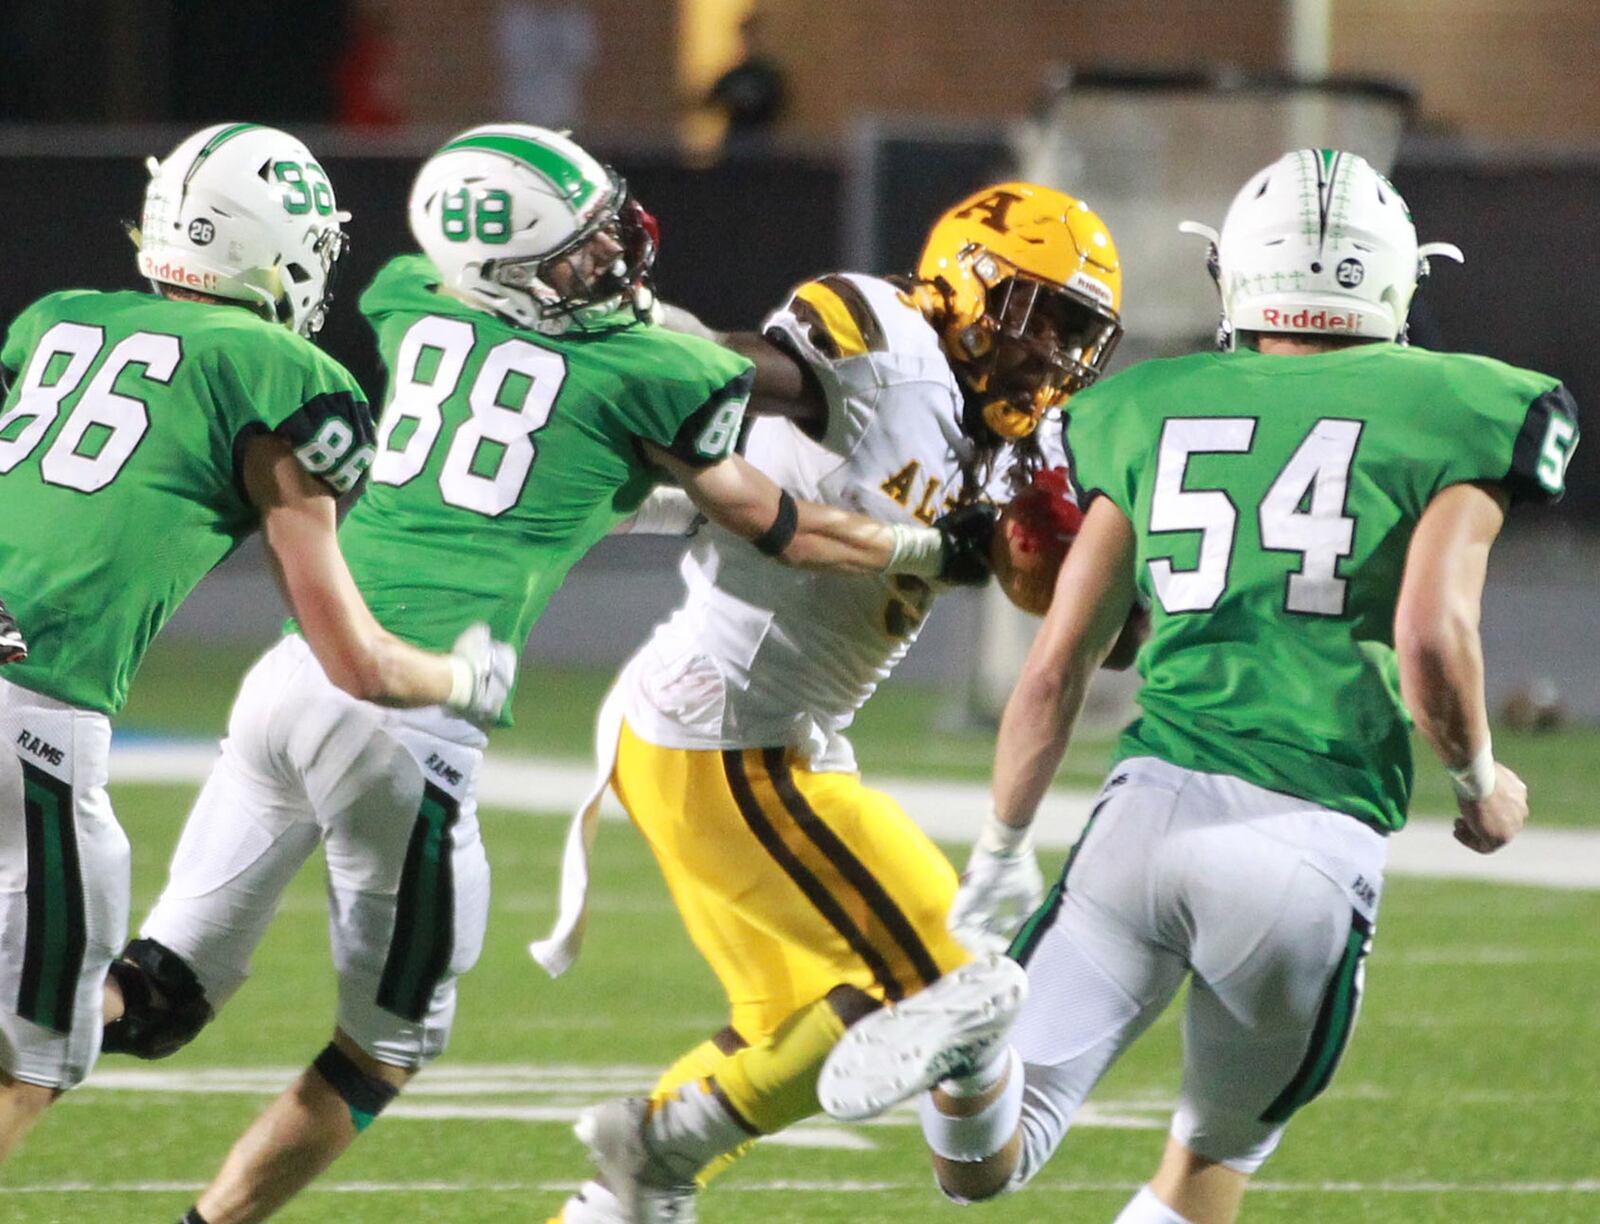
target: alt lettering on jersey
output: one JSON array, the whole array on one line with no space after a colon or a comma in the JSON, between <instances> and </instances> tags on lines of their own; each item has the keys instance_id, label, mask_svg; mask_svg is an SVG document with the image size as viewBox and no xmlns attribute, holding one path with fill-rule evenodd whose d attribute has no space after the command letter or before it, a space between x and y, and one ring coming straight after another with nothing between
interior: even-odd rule
<instances>
[{"instance_id":1,"label":"alt lettering on jersey","mask_svg":"<svg viewBox=\"0 0 1600 1224\"><path fill-rule=\"evenodd\" d=\"M65 754L63 750L54 746L42 738L24 730L18 737L17 744L22 750L54 766L59 766L63 763Z\"/></svg>"},{"instance_id":2,"label":"alt lettering on jersey","mask_svg":"<svg viewBox=\"0 0 1600 1224\"><path fill-rule=\"evenodd\" d=\"M912 460L881 483L880 490L898 504L910 510L915 517L930 526L944 513L955 508L959 498L954 494L939 498L942 483L938 478L930 476L922 478L920 461ZM914 507L911 502L919 484L921 488Z\"/></svg>"}]
</instances>

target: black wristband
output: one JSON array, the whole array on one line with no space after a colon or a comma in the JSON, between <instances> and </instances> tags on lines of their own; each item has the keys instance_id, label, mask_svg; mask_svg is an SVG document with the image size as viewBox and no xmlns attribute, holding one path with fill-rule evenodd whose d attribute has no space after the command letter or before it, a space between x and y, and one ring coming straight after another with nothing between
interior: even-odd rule
<instances>
[{"instance_id":1,"label":"black wristband","mask_svg":"<svg viewBox=\"0 0 1600 1224\"><path fill-rule=\"evenodd\" d=\"M780 501L776 517L767 530L751 541L762 554L777 558L785 551L797 532L798 514L795 499L786 491L780 491Z\"/></svg>"}]
</instances>

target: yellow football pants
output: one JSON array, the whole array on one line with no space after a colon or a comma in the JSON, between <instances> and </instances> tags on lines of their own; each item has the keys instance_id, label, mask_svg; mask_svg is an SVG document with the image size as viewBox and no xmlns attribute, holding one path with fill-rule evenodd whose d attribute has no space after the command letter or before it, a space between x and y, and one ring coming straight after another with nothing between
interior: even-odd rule
<instances>
[{"instance_id":1,"label":"yellow football pants","mask_svg":"<svg viewBox=\"0 0 1600 1224\"><path fill-rule=\"evenodd\" d=\"M840 984L851 984L882 1000L897 1001L971 958L945 927L958 880L948 860L891 797L865 787L857 774L811 772L784 748L708 751L663 748L643 741L624 722L613 781L616 791L653 851L692 941L716 974L729 999L731 1027L749 1044L773 1032L783 1020Z\"/></svg>"}]
</instances>

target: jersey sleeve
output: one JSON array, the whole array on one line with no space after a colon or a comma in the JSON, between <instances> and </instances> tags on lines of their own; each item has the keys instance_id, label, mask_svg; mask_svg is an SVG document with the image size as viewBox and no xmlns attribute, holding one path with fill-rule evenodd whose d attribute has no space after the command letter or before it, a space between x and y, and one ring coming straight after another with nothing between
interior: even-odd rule
<instances>
[{"instance_id":1,"label":"jersey sleeve","mask_svg":"<svg viewBox=\"0 0 1600 1224\"><path fill-rule=\"evenodd\" d=\"M4 342L0 346L0 398L17 383L40 333L45 330L51 301L62 295L54 294L33 303L18 314L8 327Z\"/></svg>"},{"instance_id":2,"label":"jersey sleeve","mask_svg":"<svg viewBox=\"0 0 1600 1224\"><path fill-rule=\"evenodd\" d=\"M886 321L852 277L832 274L802 284L793 290L787 302L763 321L764 338L799 362L821 389L828 416L819 443L835 454L848 459L871 428L885 389L928 383L944 389L950 381L948 364L937 351L919 352L896 335L895 320Z\"/></svg>"},{"instance_id":3,"label":"jersey sleeve","mask_svg":"<svg viewBox=\"0 0 1600 1224\"><path fill-rule=\"evenodd\" d=\"M336 495L352 491L375 456L375 425L367 398L354 378L339 363L296 335L282 329L282 335L262 335L258 343L220 349L212 371L216 395L233 425L233 457L236 481L242 486L243 460L250 441L259 436L272 433L287 442L304 468L327 484Z\"/></svg>"},{"instance_id":4,"label":"jersey sleeve","mask_svg":"<svg viewBox=\"0 0 1600 1224\"><path fill-rule=\"evenodd\" d=\"M637 439L657 445L692 467L708 467L733 453L739 440L755 372L749 360L708 340L650 325L631 327L606 344L614 395L615 427Z\"/></svg>"},{"instance_id":5,"label":"jersey sleeve","mask_svg":"<svg viewBox=\"0 0 1600 1224\"><path fill-rule=\"evenodd\" d=\"M1131 382L1125 374L1106 378L1074 396L1064 417L1063 442L1071 483L1081 507L1086 510L1096 497L1107 496L1130 521L1135 518L1134 505L1137 494L1138 461L1152 448L1135 436L1140 415L1125 392Z\"/></svg>"},{"instance_id":6,"label":"jersey sleeve","mask_svg":"<svg viewBox=\"0 0 1600 1224\"><path fill-rule=\"evenodd\" d=\"M1513 501L1554 502L1564 496L1567 467L1580 439L1579 413L1577 403L1565 386L1559 384L1537 396L1528 407L1513 447L1511 465L1504 479Z\"/></svg>"},{"instance_id":7,"label":"jersey sleeve","mask_svg":"<svg viewBox=\"0 0 1600 1224\"><path fill-rule=\"evenodd\" d=\"M1552 503L1564 496L1566 469L1580 439L1579 408L1567 387L1546 376L1486 361L1464 366L1453 380L1468 411L1464 414L1471 423L1463 428L1458 416L1453 428L1443 432L1451 440L1438 487L1469 481L1485 481L1503 485L1514 503Z\"/></svg>"},{"instance_id":8,"label":"jersey sleeve","mask_svg":"<svg viewBox=\"0 0 1600 1224\"><path fill-rule=\"evenodd\" d=\"M20 372L26 356L26 347L23 337L23 321L20 316L8 329L3 345L0 345L0 397L4 396L15 383Z\"/></svg>"},{"instance_id":9,"label":"jersey sleeve","mask_svg":"<svg viewBox=\"0 0 1600 1224\"><path fill-rule=\"evenodd\" d=\"M734 376L715 390L682 423L666 448L677 458L693 467L705 467L720 461L734 452L740 436L754 378L753 368L747 368Z\"/></svg>"}]
</instances>

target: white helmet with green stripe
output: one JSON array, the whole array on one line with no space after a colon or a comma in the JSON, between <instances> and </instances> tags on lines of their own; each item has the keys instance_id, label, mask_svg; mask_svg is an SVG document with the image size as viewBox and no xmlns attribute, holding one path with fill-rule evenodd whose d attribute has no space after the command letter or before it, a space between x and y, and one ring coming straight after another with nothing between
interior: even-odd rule
<instances>
[{"instance_id":1,"label":"white helmet with green stripe","mask_svg":"<svg viewBox=\"0 0 1600 1224\"><path fill-rule=\"evenodd\" d=\"M1212 240L1212 271L1218 282L1228 343L1240 332L1284 332L1403 341L1409 307L1419 279L1428 273L1427 256L1435 254L1462 261L1461 251L1449 242L1419 246L1409 208L1394 187L1359 155L1335 150L1304 149L1288 153L1250 178L1236 195L1219 233L1205 225L1186 221L1180 228Z\"/></svg>"},{"instance_id":2,"label":"white helmet with green stripe","mask_svg":"<svg viewBox=\"0 0 1600 1224\"><path fill-rule=\"evenodd\" d=\"M422 165L408 203L410 225L417 242L439 270L446 289L531 329L553 334L607 320L624 303L642 311L650 305L649 275L656 248L655 221L628 195L624 180L567 137L535 125L507 123L475 127L451 139ZM547 276L551 265L609 227L623 254L578 290L557 291Z\"/></svg>"},{"instance_id":3,"label":"white helmet with green stripe","mask_svg":"<svg viewBox=\"0 0 1600 1224\"><path fill-rule=\"evenodd\" d=\"M340 227L350 214L338 210L327 174L302 142L280 130L247 122L208 126L183 140L166 159L146 162L152 176L147 188L138 240L140 272L151 281L220 298L244 302L308 338L320 330L330 298L331 275L347 241Z\"/></svg>"}]
</instances>

